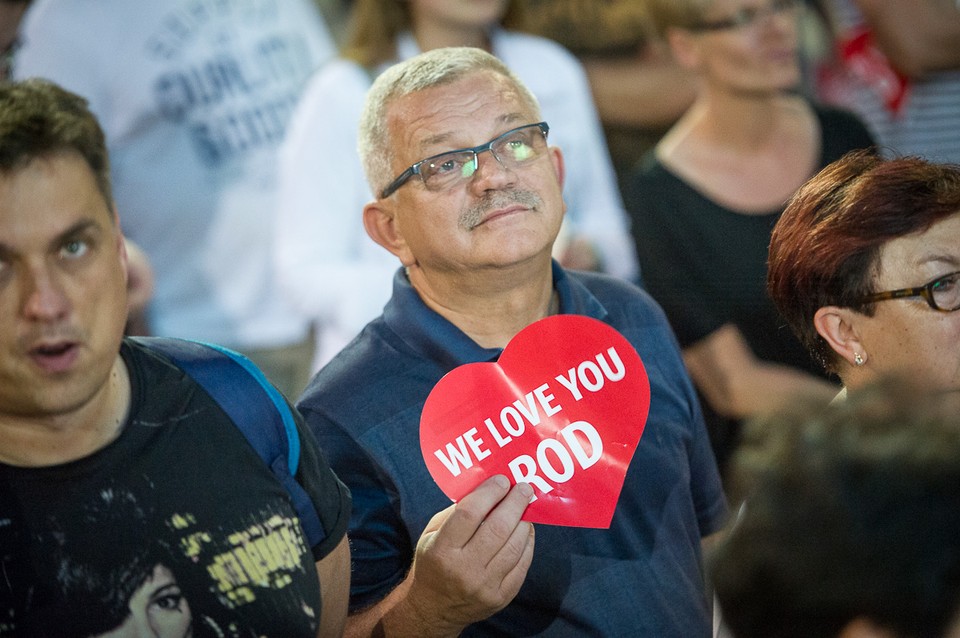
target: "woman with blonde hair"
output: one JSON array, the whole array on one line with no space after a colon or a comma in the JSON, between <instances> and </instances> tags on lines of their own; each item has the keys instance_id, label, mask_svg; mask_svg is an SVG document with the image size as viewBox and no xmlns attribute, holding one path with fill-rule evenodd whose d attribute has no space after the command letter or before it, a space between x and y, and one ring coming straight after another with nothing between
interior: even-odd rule
<instances>
[{"instance_id":1,"label":"woman with blonde hair","mask_svg":"<svg viewBox=\"0 0 960 638\"><path fill-rule=\"evenodd\" d=\"M826 400L836 392L780 320L764 289L769 235L789 196L820 168L850 150L874 145L865 127L851 114L814 105L795 91L802 79L798 51L799 0L647 0L651 16L679 63L697 73L701 84L696 101L628 178L624 191L647 289L664 308L679 339L689 371L700 392L721 466L735 439L741 419L775 408L796 393L812 393Z\"/></svg>"}]
</instances>

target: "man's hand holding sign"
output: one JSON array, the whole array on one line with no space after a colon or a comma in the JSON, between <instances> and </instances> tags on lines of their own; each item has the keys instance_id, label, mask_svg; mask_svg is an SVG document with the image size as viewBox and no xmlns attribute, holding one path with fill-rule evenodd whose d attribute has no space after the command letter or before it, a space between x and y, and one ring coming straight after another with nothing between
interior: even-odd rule
<instances>
[{"instance_id":1,"label":"man's hand holding sign","mask_svg":"<svg viewBox=\"0 0 960 638\"><path fill-rule=\"evenodd\" d=\"M460 501L490 476L505 475L516 484L528 483L533 489L533 500L523 516L526 521L561 525L602 528L609 527L627 469L643 431L650 402L650 389L644 365L630 343L615 329L595 319L574 315L555 315L532 324L514 336L497 363L473 363L457 367L439 381L427 399L421 418L421 449L429 471L443 491L454 501Z\"/></svg>"},{"instance_id":2,"label":"man's hand holding sign","mask_svg":"<svg viewBox=\"0 0 960 638\"><path fill-rule=\"evenodd\" d=\"M464 626L501 609L513 599L523 582L533 558L534 532L532 524L517 521L532 497L532 489L526 485L511 486L506 477L498 475L487 480L456 504L436 514L428 524L418 543L417 558L412 567L412 576L391 594L411 609L395 616L419 619L397 631L401 635L439 636L458 635ZM403 588L407 587L418 590L411 596Z\"/></svg>"}]
</instances>

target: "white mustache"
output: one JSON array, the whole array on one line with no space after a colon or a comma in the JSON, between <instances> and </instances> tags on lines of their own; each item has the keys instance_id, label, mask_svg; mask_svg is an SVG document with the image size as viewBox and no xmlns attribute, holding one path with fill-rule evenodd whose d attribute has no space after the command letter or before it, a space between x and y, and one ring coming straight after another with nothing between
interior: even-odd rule
<instances>
[{"instance_id":1,"label":"white mustache","mask_svg":"<svg viewBox=\"0 0 960 638\"><path fill-rule=\"evenodd\" d=\"M490 211L507 207L513 204L519 204L530 209L535 209L541 206L542 200L535 192L523 190L493 191L479 202L461 213L458 223L463 228L471 230L480 224Z\"/></svg>"}]
</instances>

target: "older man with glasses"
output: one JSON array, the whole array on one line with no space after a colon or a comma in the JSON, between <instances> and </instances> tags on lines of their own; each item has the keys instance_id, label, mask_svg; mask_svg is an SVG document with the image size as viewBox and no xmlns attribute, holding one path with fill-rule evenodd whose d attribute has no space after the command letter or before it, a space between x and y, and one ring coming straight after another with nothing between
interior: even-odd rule
<instances>
[{"instance_id":1,"label":"older man with glasses","mask_svg":"<svg viewBox=\"0 0 960 638\"><path fill-rule=\"evenodd\" d=\"M720 528L726 505L696 397L664 315L645 293L628 283L601 274L565 272L550 257L564 214L562 152L549 144L536 99L499 60L476 48L432 50L388 70L370 88L361 122L360 147L367 178L379 198L365 206L363 219L368 235L401 260L385 312L315 377L298 404L337 472L353 491L354 509L350 532L354 562L348 634L355 635L495 635L704 637L710 635L710 615L700 571L700 539ZM650 411L630 466L609 529L537 525L521 520L535 489L522 481L511 487L505 476L491 477L453 506L431 477L421 454L418 423L429 392L444 375L462 364L497 360L506 344L525 327L554 313L586 315L614 327L638 350L650 379Z\"/></svg>"}]
</instances>

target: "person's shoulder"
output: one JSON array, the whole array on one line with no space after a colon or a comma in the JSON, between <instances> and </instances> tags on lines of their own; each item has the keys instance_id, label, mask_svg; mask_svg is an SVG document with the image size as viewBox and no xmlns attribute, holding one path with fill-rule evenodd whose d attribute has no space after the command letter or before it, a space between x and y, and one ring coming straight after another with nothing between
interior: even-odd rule
<instances>
[{"instance_id":1,"label":"person's shoulder","mask_svg":"<svg viewBox=\"0 0 960 638\"><path fill-rule=\"evenodd\" d=\"M156 338L142 338L125 336L122 341L120 348L120 354L128 364L132 364L143 367L160 370L165 369L173 369L174 367L170 361L150 346L151 341Z\"/></svg>"},{"instance_id":2,"label":"person's shoulder","mask_svg":"<svg viewBox=\"0 0 960 638\"><path fill-rule=\"evenodd\" d=\"M876 147L876 142L868 127L858 115L842 107L817 103L813 103L812 107L819 123L823 149L823 163L830 163L849 151Z\"/></svg>"},{"instance_id":3,"label":"person's shoulder","mask_svg":"<svg viewBox=\"0 0 960 638\"><path fill-rule=\"evenodd\" d=\"M312 76L311 81L317 81L324 80L328 81L341 80L364 80L368 83L372 82L372 76L373 72L354 60L340 56L336 56L327 61L318 68Z\"/></svg>"},{"instance_id":4,"label":"person's shoulder","mask_svg":"<svg viewBox=\"0 0 960 638\"><path fill-rule=\"evenodd\" d=\"M265 393L259 399L269 400L269 382L256 365L242 354L224 347L187 339L164 337L124 337L119 351L131 371L131 379L135 376L146 391L148 398L153 394L163 395L167 392L158 389L169 385L182 389L192 384L219 389L262 387ZM245 394L245 399L254 400L255 395Z\"/></svg>"},{"instance_id":5,"label":"person's shoulder","mask_svg":"<svg viewBox=\"0 0 960 638\"><path fill-rule=\"evenodd\" d=\"M656 148L651 148L645 151L632 167L631 174L644 179L662 179L669 174L660 160L657 155Z\"/></svg>"},{"instance_id":6,"label":"person's shoulder","mask_svg":"<svg viewBox=\"0 0 960 638\"><path fill-rule=\"evenodd\" d=\"M345 90L358 89L365 93L373 80L372 72L355 61L341 57L334 57L325 62L314 71L308 80L304 90L304 95L322 94L334 96Z\"/></svg>"},{"instance_id":7,"label":"person's shoulder","mask_svg":"<svg viewBox=\"0 0 960 638\"><path fill-rule=\"evenodd\" d=\"M822 130L831 135L834 131L848 131L855 132L865 137L870 137L869 129L859 115L844 107L814 102L812 107L817 118L821 125Z\"/></svg>"},{"instance_id":8,"label":"person's shoulder","mask_svg":"<svg viewBox=\"0 0 960 638\"><path fill-rule=\"evenodd\" d=\"M651 194L663 191L663 196L669 196L679 186L678 179L674 174L667 170L656 154L656 148L647 150L628 171L623 180L624 198L628 208L633 204L640 203L639 199L648 198Z\"/></svg>"},{"instance_id":9,"label":"person's shoulder","mask_svg":"<svg viewBox=\"0 0 960 638\"><path fill-rule=\"evenodd\" d=\"M630 316L635 320L642 322L650 321L657 322L664 320L663 312L657 303L645 289L629 281L603 273L582 271L567 271L568 276L583 285L604 307L612 317Z\"/></svg>"},{"instance_id":10,"label":"person's shoulder","mask_svg":"<svg viewBox=\"0 0 960 638\"><path fill-rule=\"evenodd\" d=\"M397 337L365 334L372 330L369 324L354 341L349 344L316 374L296 404L308 427L321 438L340 437L359 442L377 432L390 431L394 428L404 428L418 420L426 396L445 371L439 362L416 354Z\"/></svg>"},{"instance_id":11,"label":"person's shoulder","mask_svg":"<svg viewBox=\"0 0 960 638\"><path fill-rule=\"evenodd\" d=\"M127 368L131 392L130 420L157 424L169 422L171 418L178 419L184 404L191 403L191 414L197 414L196 408L207 405L206 393L195 393L197 382L180 367L166 354L152 345L161 338L124 337L120 347L120 354Z\"/></svg>"},{"instance_id":12,"label":"person's shoulder","mask_svg":"<svg viewBox=\"0 0 960 638\"><path fill-rule=\"evenodd\" d=\"M862 121L858 115L843 107L817 102L813 102L811 105L815 114L821 123L835 125L854 125L863 126Z\"/></svg>"},{"instance_id":13,"label":"person's shoulder","mask_svg":"<svg viewBox=\"0 0 960 638\"><path fill-rule=\"evenodd\" d=\"M366 325L358 335L318 371L298 400L298 407L309 409L335 410L339 413L346 413L354 406L362 412L373 400L379 400L395 392L396 387L412 381L418 377L417 369L423 361L403 345L402 341L394 336L380 317Z\"/></svg>"},{"instance_id":14,"label":"person's shoulder","mask_svg":"<svg viewBox=\"0 0 960 638\"><path fill-rule=\"evenodd\" d=\"M621 294L629 296L636 294L643 294L644 291L633 283L623 279L606 274L602 272L574 270L565 269L566 274L571 278L579 282L596 295L597 291L604 294Z\"/></svg>"}]
</instances>

